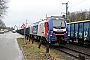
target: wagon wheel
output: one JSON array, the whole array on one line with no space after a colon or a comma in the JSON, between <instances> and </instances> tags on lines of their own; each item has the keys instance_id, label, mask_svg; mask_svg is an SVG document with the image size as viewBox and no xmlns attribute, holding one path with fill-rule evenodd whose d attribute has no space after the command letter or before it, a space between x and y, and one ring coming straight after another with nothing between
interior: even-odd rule
<instances>
[{"instance_id":1,"label":"wagon wheel","mask_svg":"<svg viewBox=\"0 0 90 60\"><path fill-rule=\"evenodd\" d=\"M86 45L89 45L89 42L87 40L83 43Z\"/></svg>"}]
</instances>

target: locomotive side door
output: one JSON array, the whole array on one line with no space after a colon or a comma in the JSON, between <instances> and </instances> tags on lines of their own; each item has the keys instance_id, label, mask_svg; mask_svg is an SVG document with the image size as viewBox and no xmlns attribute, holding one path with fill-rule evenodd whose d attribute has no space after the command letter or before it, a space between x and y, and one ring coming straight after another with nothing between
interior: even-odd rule
<instances>
[{"instance_id":1,"label":"locomotive side door","mask_svg":"<svg viewBox=\"0 0 90 60\"><path fill-rule=\"evenodd\" d=\"M48 35L48 22L45 22L45 37L49 36Z\"/></svg>"}]
</instances>

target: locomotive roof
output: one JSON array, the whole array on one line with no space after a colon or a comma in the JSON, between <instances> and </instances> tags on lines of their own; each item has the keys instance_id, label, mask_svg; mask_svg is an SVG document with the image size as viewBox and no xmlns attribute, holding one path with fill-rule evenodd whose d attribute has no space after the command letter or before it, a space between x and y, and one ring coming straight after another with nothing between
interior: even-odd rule
<instances>
[{"instance_id":1,"label":"locomotive roof","mask_svg":"<svg viewBox=\"0 0 90 60\"><path fill-rule=\"evenodd\" d=\"M34 25L32 26L35 26L39 24L41 22L37 22L32 24Z\"/></svg>"},{"instance_id":2,"label":"locomotive roof","mask_svg":"<svg viewBox=\"0 0 90 60\"><path fill-rule=\"evenodd\" d=\"M86 22L90 22L90 20L81 20L83 21L78 21L66 23L69 24L77 23Z\"/></svg>"},{"instance_id":3,"label":"locomotive roof","mask_svg":"<svg viewBox=\"0 0 90 60\"><path fill-rule=\"evenodd\" d=\"M53 16L49 17L46 17L51 19L54 20L66 20L60 16Z\"/></svg>"}]
</instances>

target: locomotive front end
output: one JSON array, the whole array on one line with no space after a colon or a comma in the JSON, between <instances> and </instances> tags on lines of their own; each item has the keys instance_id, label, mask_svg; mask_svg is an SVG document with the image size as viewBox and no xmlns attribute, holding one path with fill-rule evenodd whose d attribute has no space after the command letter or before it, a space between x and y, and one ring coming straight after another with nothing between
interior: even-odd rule
<instances>
[{"instance_id":1,"label":"locomotive front end","mask_svg":"<svg viewBox=\"0 0 90 60\"><path fill-rule=\"evenodd\" d=\"M66 31L67 25L65 19L57 18L52 18L52 22L53 30L50 32L51 36L50 34L51 42L54 43L58 43L60 45L61 44L65 44L67 42L64 40L64 36L65 36L67 32Z\"/></svg>"}]
</instances>

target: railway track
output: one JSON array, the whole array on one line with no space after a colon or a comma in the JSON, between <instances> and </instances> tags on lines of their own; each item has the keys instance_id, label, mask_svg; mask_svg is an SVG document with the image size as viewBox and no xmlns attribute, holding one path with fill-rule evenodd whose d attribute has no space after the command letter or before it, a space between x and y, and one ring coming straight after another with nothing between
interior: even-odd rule
<instances>
[{"instance_id":1,"label":"railway track","mask_svg":"<svg viewBox=\"0 0 90 60\"><path fill-rule=\"evenodd\" d=\"M70 53L70 51L68 52L64 49L65 50L57 48L55 49L63 53L68 54L65 56L70 55L68 56L75 58L73 59L78 59L78 56L73 55L75 54Z\"/></svg>"},{"instance_id":2,"label":"railway track","mask_svg":"<svg viewBox=\"0 0 90 60\"><path fill-rule=\"evenodd\" d=\"M90 45L84 45L86 44L81 45L83 44L71 43L71 45L75 45L80 46L86 48L90 48Z\"/></svg>"},{"instance_id":3,"label":"railway track","mask_svg":"<svg viewBox=\"0 0 90 60\"><path fill-rule=\"evenodd\" d=\"M69 47L62 46L62 48L53 47L53 49L55 49L59 52L57 53L61 52L65 54L64 56L68 58L66 59L69 59L70 60L71 57L72 59L71 60L73 59L74 60L75 59L76 60L81 59L85 60L83 59L87 60L90 60L90 55L84 52L78 51L76 49L72 49L72 47L69 48ZM68 55L69 57L67 57ZM76 47L75 46L75 48L76 48Z\"/></svg>"},{"instance_id":4,"label":"railway track","mask_svg":"<svg viewBox=\"0 0 90 60\"><path fill-rule=\"evenodd\" d=\"M65 48L72 51L85 55L90 56L89 54L78 51L65 47L63 48Z\"/></svg>"}]
</instances>

